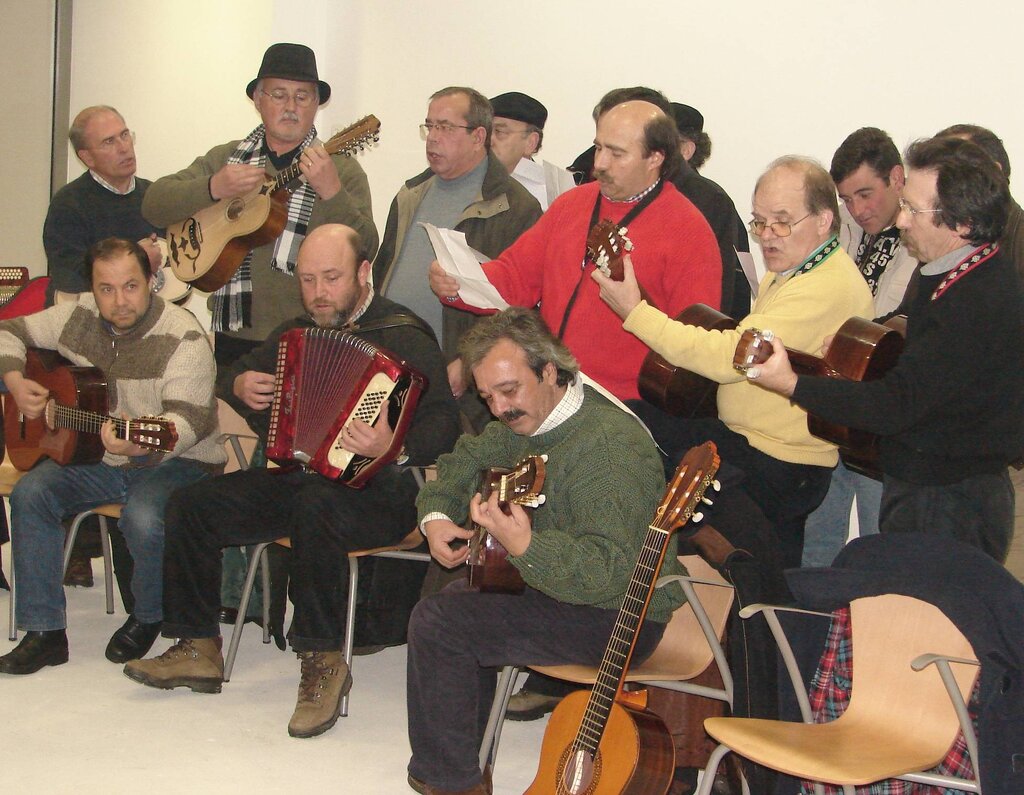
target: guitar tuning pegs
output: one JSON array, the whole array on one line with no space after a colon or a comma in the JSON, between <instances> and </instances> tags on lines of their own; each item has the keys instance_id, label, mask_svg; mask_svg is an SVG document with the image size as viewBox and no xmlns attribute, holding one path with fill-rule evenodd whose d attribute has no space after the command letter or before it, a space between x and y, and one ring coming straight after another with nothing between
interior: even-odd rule
<instances>
[{"instance_id":1,"label":"guitar tuning pegs","mask_svg":"<svg viewBox=\"0 0 1024 795\"><path fill-rule=\"evenodd\" d=\"M543 454L542 456L541 454L541 459L545 462L547 462L549 457L547 454Z\"/></svg>"},{"instance_id":2,"label":"guitar tuning pegs","mask_svg":"<svg viewBox=\"0 0 1024 795\"><path fill-rule=\"evenodd\" d=\"M704 517L701 512L697 512L691 515L691 520L694 522L698 522L702 521Z\"/></svg>"},{"instance_id":3,"label":"guitar tuning pegs","mask_svg":"<svg viewBox=\"0 0 1024 795\"><path fill-rule=\"evenodd\" d=\"M536 496L535 503L535 507L542 505L546 502L546 495L542 494Z\"/></svg>"},{"instance_id":4,"label":"guitar tuning pegs","mask_svg":"<svg viewBox=\"0 0 1024 795\"><path fill-rule=\"evenodd\" d=\"M702 502L707 505L712 505L714 504L712 500L705 496L701 498L701 502Z\"/></svg>"}]
</instances>

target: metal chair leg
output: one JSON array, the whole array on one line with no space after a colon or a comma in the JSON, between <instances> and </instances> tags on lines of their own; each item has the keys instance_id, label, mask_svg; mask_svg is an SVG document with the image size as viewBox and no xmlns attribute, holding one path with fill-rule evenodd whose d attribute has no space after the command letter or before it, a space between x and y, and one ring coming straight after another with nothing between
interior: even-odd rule
<instances>
[{"instance_id":1,"label":"metal chair leg","mask_svg":"<svg viewBox=\"0 0 1024 795\"><path fill-rule=\"evenodd\" d=\"M353 655L355 624L356 602L358 589L359 569L359 562L358 557L348 556L349 578L348 597L346 609L346 624L343 651L345 661L351 673ZM348 717L349 693L346 693L341 699L340 717Z\"/></svg>"},{"instance_id":2,"label":"metal chair leg","mask_svg":"<svg viewBox=\"0 0 1024 795\"><path fill-rule=\"evenodd\" d=\"M479 756L480 767L483 772L489 764L493 772L496 761L497 751L508 702L511 696L520 668L516 666L510 665L503 668L499 677L488 721L481 744Z\"/></svg>"},{"instance_id":3,"label":"metal chair leg","mask_svg":"<svg viewBox=\"0 0 1024 795\"><path fill-rule=\"evenodd\" d=\"M245 623L245 618L259 564L264 552L271 542L265 542L255 546L254 554L250 558L245 581L241 592L237 616L230 640L228 652L225 658L224 669L224 682L229 682L241 636Z\"/></svg>"},{"instance_id":4,"label":"metal chair leg","mask_svg":"<svg viewBox=\"0 0 1024 795\"><path fill-rule=\"evenodd\" d=\"M12 538L10 545L10 555L9 559L10 567L10 576L9 583L10 587L9 596L9 640L13 641L17 640L16 608L16 583L15 560Z\"/></svg>"},{"instance_id":5,"label":"metal chair leg","mask_svg":"<svg viewBox=\"0 0 1024 795\"><path fill-rule=\"evenodd\" d=\"M114 613L113 581L114 577L112 559L111 544L108 530L107 517L97 514L99 522L101 545L104 569L106 607L106 613L109 615Z\"/></svg>"}]
</instances>

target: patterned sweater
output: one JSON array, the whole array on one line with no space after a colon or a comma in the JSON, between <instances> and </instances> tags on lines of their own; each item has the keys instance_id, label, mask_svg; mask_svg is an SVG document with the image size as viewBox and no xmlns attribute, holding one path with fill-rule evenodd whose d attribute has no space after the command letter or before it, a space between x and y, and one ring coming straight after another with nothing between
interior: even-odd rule
<instances>
[{"instance_id":1,"label":"patterned sweater","mask_svg":"<svg viewBox=\"0 0 1024 795\"><path fill-rule=\"evenodd\" d=\"M479 436L463 435L452 453L438 458L438 480L426 483L416 500L419 520L436 510L461 523L467 518L470 499L478 489L481 469L514 465L527 456L547 454L544 504L531 511L533 537L524 555L510 558L528 585L560 601L618 610L664 487L663 468L651 438L634 419L587 386L583 405L575 414L550 431L534 436L518 435L501 422L491 422ZM680 588L670 586L656 590L647 615L653 621L666 622L674 609L684 602ZM663 574L682 573L673 544L664 564Z\"/></svg>"},{"instance_id":2,"label":"patterned sweater","mask_svg":"<svg viewBox=\"0 0 1024 795\"><path fill-rule=\"evenodd\" d=\"M195 460L217 471L227 459L222 445L218 440L217 406L214 394L215 364L208 338L192 314L154 295L147 313L130 332L115 336L99 313L92 293L83 293L77 302L57 305L41 312L0 323L0 374L24 369L26 346L55 350L75 365L97 367L107 380L107 407L109 415L134 418L146 415L161 416L173 422L179 438L172 453L145 457L145 464L176 456ZM129 464L128 457L105 453L103 461L112 467Z\"/></svg>"}]
</instances>

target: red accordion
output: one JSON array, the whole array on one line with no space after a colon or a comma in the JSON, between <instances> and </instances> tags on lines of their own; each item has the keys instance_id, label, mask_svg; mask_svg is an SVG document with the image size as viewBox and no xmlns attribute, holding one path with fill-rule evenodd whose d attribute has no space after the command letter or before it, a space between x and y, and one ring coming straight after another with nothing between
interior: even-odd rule
<instances>
[{"instance_id":1,"label":"red accordion","mask_svg":"<svg viewBox=\"0 0 1024 795\"><path fill-rule=\"evenodd\" d=\"M299 462L321 475L354 488L362 488L377 471L397 458L420 396L427 385L426 377L400 359L356 335L334 329L314 327L291 329L280 336L274 398L272 403L267 448L267 457L282 465ZM341 442L343 431L356 418L372 425L384 408L394 433L390 448L378 458L369 458L343 450Z\"/></svg>"}]
</instances>

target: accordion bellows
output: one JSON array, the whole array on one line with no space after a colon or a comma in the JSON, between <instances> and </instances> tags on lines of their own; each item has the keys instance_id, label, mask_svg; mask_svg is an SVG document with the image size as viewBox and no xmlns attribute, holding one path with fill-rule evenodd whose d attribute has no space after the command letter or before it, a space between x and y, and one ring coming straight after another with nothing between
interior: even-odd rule
<instances>
[{"instance_id":1,"label":"accordion bellows","mask_svg":"<svg viewBox=\"0 0 1024 795\"><path fill-rule=\"evenodd\" d=\"M353 334L333 329L315 327L290 329L280 337L267 449L267 457L281 465L299 463L326 477L360 489L379 469L395 460L399 453L420 395L427 386L427 378L395 355ZM345 428L357 418L372 425L384 410L395 433L388 451L375 459L343 450L342 438Z\"/></svg>"}]
</instances>

